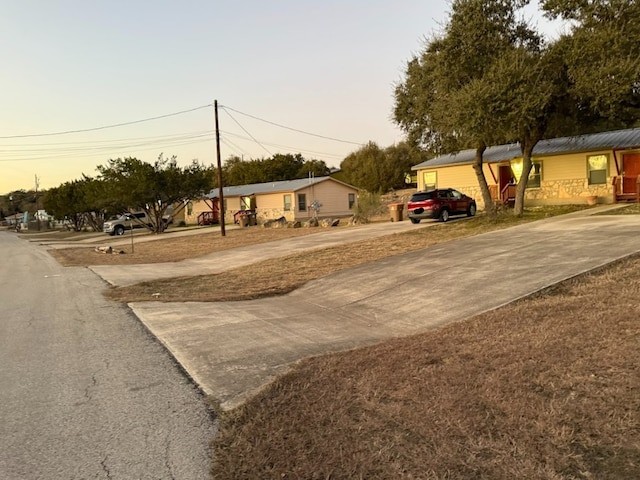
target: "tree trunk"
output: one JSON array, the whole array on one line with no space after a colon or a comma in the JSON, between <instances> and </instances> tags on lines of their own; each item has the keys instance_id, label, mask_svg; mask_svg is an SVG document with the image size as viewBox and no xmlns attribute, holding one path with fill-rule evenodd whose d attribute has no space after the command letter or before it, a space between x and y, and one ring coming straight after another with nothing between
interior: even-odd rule
<instances>
[{"instance_id":1,"label":"tree trunk","mask_svg":"<svg viewBox=\"0 0 640 480\"><path fill-rule=\"evenodd\" d=\"M492 217L496 215L495 203L491 196L490 190L485 177L483 169L483 154L486 149L486 146L483 141L476 149L473 167L476 174L481 191L485 207L485 211L487 215Z\"/></svg>"},{"instance_id":2,"label":"tree trunk","mask_svg":"<svg viewBox=\"0 0 640 480\"><path fill-rule=\"evenodd\" d=\"M531 158L532 152L537 140L533 141L525 140L522 145L523 163L522 173L516 188L516 194L514 208L514 215L520 217L524 214L524 198L526 190L529 174L532 167L532 160Z\"/></svg>"}]
</instances>

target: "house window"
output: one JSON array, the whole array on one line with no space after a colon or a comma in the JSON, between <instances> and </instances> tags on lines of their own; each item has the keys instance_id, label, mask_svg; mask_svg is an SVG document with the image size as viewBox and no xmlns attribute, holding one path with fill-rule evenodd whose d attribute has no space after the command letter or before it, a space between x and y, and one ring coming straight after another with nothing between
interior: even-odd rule
<instances>
[{"instance_id":1,"label":"house window","mask_svg":"<svg viewBox=\"0 0 640 480\"><path fill-rule=\"evenodd\" d=\"M284 211L291 211L292 201L292 196L289 194L285 195L284 196Z\"/></svg>"},{"instance_id":2,"label":"house window","mask_svg":"<svg viewBox=\"0 0 640 480\"><path fill-rule=\"evenodd\" d=\"M527 188L540 188L541 184L541 174L542 166L541 162L533 162L532 165L527 183Z\"/></svg>"},{"instance_id":3,"label":"house window","mask_svg":"<svg viewBox=\"0 0 640 480\"><path fill-rule=\"evenodd\" d=\"M532 165L527 182L527 188L540 188L541 184L541 179L542 163L539 161L532 161ZM520 159L511 161L511 168L515 178L518 182L520 180L523 170L523 163L522 159Z\"/></svg>"},{"instance_id":4,"label":"house window","mask_svg":"<svg viewBox=\"0 0 640 480\"><path fill-rule=\"evenodd\" d=\"M297 195L298 211L306 211L307 207L306 202L306 194L302 193Z\"/></svg>"},{"instance_id":5,"label":"house window","mask_svg":"<svg viewBox=\"0 0 640 480\"><path fill-rule=\"evenodd\" d=\"M607 155L592 155L587 157L588 177L588 185L607 184L607 179L608 159Z\"/></svg>"},{"instance_id":6,"label":"house window","mask_svg":"<svg viewBox=\"0 0 640 480\"><path fill-rule=\"evenodd\" d=\"M355 193L349 193L348 196L348 208L351 209L352 209L355 204L355 202L356 198Z\"/></svg>"},{"instance_id":7,"label":"house window","mask_svg":"<svg viewBox=\"0 0 640 480\"><path fill-rule=\"evenodd\" d=\"M437 172L435 171L430 171L428 172L423 172L423 178L424 190L427 190L436 188L437 184Z\"/></svg>"},{"instance_id":8,"label":"house window","mask_svg":"<svg viewBox=\"0 0 640 480\"><path fill-rule=\"evenodd\" d=\"M243 211L247 210L251 210L251 197L249 196L244 196L240 198L240 210Z\"/></svg>"}]
</instances>

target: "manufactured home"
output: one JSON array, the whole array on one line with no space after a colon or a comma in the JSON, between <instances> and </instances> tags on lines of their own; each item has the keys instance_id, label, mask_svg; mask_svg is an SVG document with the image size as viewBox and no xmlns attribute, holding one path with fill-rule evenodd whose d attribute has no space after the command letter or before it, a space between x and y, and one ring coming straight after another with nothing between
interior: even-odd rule
<instances>
[{"instance_id":1,"label":"manufactured home","mask_svg":"<svg viewBox=\"0 0 640 480\"><path fill-rule=\"evenodd\" d=\"M636 202L640 201L640 128L551 139L540 141L533 150L532 158L533 166L529 175L525 198L526 206L562 204ZM452 154L440 156L411 167L417 174L418 190L451 187L475 198L480 209L484 207L481 193L473 166L476 151L471 149ZM519 181L522 171L522 155L519 143L488 147L483 156L483 171L494 200L505 204L512 201L514 193L513 180Z\"/></svg>"},{"instance_id":2,"label":"manufactured home","mask_svg":"<svg viewBox=\"0 0 640 480\"><path fill-rule=\"evenodd\" d=\"M285 217L287 221L303 221L313 217L343 217L352 215L352 208L356 205L358 193L357 188L328 176L245 185L224 187L223 192L225 222L230 222L240 214L247 212L252 213L259 222ZM205 212L218 211L220 193L216 187L205 198L192 204L186 213L185 219L186 223L199 223Z\"/></svg>"}]
</instances>

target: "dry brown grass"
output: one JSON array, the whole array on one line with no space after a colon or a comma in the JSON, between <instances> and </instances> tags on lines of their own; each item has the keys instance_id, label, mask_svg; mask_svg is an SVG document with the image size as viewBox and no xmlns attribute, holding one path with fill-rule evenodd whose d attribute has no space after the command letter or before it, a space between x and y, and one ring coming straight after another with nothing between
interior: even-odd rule
<instances>
[{"instance_id":1,"label":"dry brown grass","mask_svg":"<svg viewBox=\"0 0 640 480\"><path fill-rule=\"evenodd\" d=\"M544 294L423 335L389 341L375 346L305 360L249 402L223 418L220 432L214 441L213 479L400 479L625 479L640 478L640 373L637 361L640 344L640 259L633 258L593 275L566 283Z\"/></svg>"}]
</instances>

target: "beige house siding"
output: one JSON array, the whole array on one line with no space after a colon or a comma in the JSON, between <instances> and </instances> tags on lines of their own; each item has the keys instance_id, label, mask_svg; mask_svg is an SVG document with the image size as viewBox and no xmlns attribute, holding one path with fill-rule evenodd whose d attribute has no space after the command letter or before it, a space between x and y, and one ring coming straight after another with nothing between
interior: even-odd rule
<instances>
[{"instance_id":1,"label":"beige house siding","mask_svg":"<svg viewBox=\"0 0 640 480\"><path fill-rule=\"evenodd\" d=\"M595 195L598 199L598 203L613 203L613 190L611 184L613 177L617 175L615 159L612 150L594 151L533 158L533 162L541 162L541 187L527 188L525 195L526 205L553 205L586 203L588 198ZM484 209L484 203L474 170L471 164L444 166L418 170L418 189L424 189L424 172L436 171L437 183L438 188L449 187L455 188L468 195L475 198L479 209ZM605 184L589 185L587 157L593 155L606 155L608 159L607 179ZM490 188L499 188L491 172L499 179L499 163L493 163L490 168L485 162L484 167L485 177ZM513 159L511 164L522 160ZM621 154L617 154L620 162Z\"/></svg>"},{"instance_id":2,"label":"beige house siding","mask_svg":"<svg viewBox=\"0 0 640 480\"><path fill-rule=\"evenodd\" d=\"M284 216L288 221L305 220L313 216L314 212L310 207L313 202L317 200L321 205L318 212L318 217L343 217L353 215L349 207L349 194L353 194L357 204L357 188L332 179L328 179L296 190L264 193L255 194L256 217L259 223ZM242 202L240 196L225 195L224 200L226 208L224 214L226 223L233 223L233 215L241 209ZM202 200L192 202L192 215L187 215L185 221L189 224L196 224L198 215L204 211L210 211L210 207ZM306 207L303 211L299 211L298 194L306 194ZM285 211L285 195L291 195L291 207L290 211Z\"/></svg>"},{"instance_id":3,"label":"beige house siding","mask_svg":"<svg viewBox=\"0 0 640 480\"><path fill-rule=\"evenodd\" d=\"M263 194L256 196L256 213L258 222L270 219L280 218L283 215L288 221L292 221L293 219L292 211L286 212L284 210L284 198L286 194L291 195L293 202L295 196L290 192L276 192L278 193Z\"/></svg>"},{"instance_id":4,"label":"beige house siding","mask_svg":"<svg viewBox=\"0 0 640 480\"><path fill-rule=\"evenodd\" d=\"M436 171L436 184L437 188L454 188L475 199L477 204L478 209L484 209L484 204L481 192L475 172L472 165L468 164L421 170L418 171L418 190L425 190L424 176L422 172L427 171ZM497 177L497 165L492 166L493 172L488 164L484 164L483 169L487 182L490 186L496 184L493 178L494 173Z\"/></svg>"},{"instance_id":5,"label":"beige house siding","mask_svg":"<svg viewBox=\"0 0 640 480\"><path fill-rule=\"evenodd\" d=\"M211 212L211 207L206 203L202 200L190 201L190 205L187 205L184 210L184 220L186 224L197 224L198 218L199 215L204 212Z\"/></svg>"},{"instance_id":6,"label":"beige house siding","mask_svg":"<svg viewBox=\"0 0 640 480\"><path fill-rule=\"evenodd\" d=\"M533 161L542 163L541 184L539 188L528 188L525 195L526 200L528 205L554 205L586 203L588 198L593 196L597 197L599 203L613 203L613 190L611 184L613 176L617 175L612 151L599 151L597 152L586 152L544 157L535 157ZM589 185L587 158L592 155L606 155L608 159L608 169L606 182L602 184Z\"/></svg>"},{"instance_id":7,"label":"beige house siding","mask_svg":"<svg viewBox=\"0 0 640 480\"><path fill-rule=\"evenodd\" d=\"M296 191L294 198L294 208L296 219L306 219L312 216L314 212L310 207L314 201L318 201L321 205L318 211L318 217L330 216L337 217L352 215L352 211L349 208L349 193L353 194L357 197L358 189L340 183L327 181ZM297 196L300 192L306 194L307 210L304 212L298 211Z\"/></svg>"}]
</instances>

